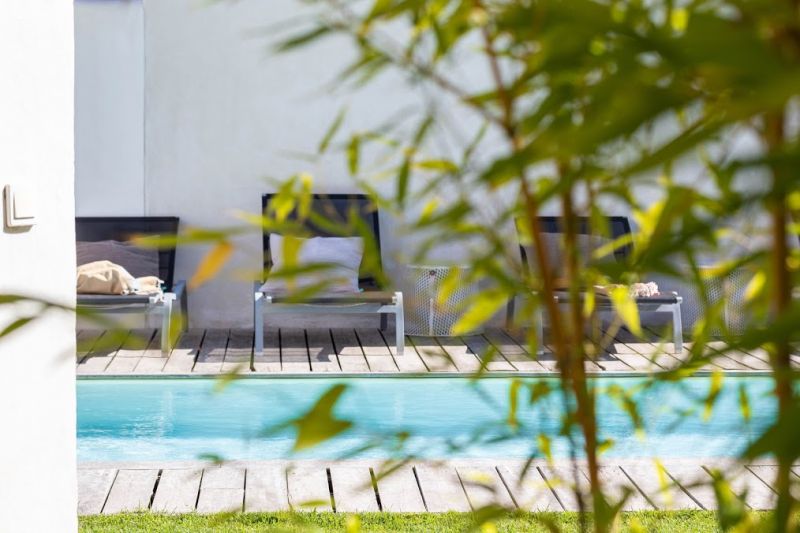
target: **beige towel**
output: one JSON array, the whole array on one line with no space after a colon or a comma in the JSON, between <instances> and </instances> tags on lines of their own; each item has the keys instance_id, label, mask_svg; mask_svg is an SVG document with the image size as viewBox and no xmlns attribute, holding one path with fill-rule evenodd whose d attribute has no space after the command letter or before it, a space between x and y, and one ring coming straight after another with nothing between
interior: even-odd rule
<instances>
[{"instance_id":1,"label":"beige towel","mask_svg":"<svg viewBox=\"0 0 800 533\"><path fill-rule=\"evenodd\" d=\"M117 295L134 294L152 295L161 293L160 285L161 281L156 276L150 276L135 278L123 267L108 261L97 261L81 265L77 269L77 293L82 294L113 294Z\"/></svg>"}]
</instances>

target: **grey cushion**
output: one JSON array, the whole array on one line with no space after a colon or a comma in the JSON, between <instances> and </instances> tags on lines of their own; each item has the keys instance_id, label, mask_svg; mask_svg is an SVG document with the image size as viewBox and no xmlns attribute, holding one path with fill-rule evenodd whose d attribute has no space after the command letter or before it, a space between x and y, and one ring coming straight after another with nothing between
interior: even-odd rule
<instances>
[{"instance_id":1,"label":"grey cushion","mask_svg":"<svg viewBox=\"0 0 800 533\"><path fill-rule=\"evenodd\" d=\"M159 258L157 249L141 248L129 243L107 240L108 241L84 242L77 242L76 250L77 256L77 266L97 261L107 260L123 267L134 277L159 276Z\"/></svg>"},{"instance_id":2,"label":"grey cushion","mask_svg":"<svg viewBox=\"0 0 800 533\"><path fill-rule=\"evenodd\" d=\"M335 293L354 293L359 291L358 276L364 248L364 243L362 237L314 237L307 239L298 239L297 267L314 265L327 266L324 270L295 275L290 281L284 278L270 279L261 287L261 291L270 294L282 294L290 291L290 287L300 290L322 285L326 294ZM270 250L274 271L280 271L287 267L284 257L284 237L273 232L270 236Z\"/></svg>"}]
</instances>

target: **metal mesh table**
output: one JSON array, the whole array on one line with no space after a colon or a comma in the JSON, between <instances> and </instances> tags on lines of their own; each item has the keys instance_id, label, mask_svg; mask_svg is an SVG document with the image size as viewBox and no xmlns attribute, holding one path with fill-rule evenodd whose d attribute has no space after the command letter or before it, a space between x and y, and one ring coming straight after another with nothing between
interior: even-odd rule
<instances>
[{"instance_id":1,"label":"metal mesh table","mask_svg":"<svg viewBox=\"0 0 800 533\"><path fill-rule=\"evenodd\" d=\"M730 331L735 334L740 333L745 329L753 318L747 309L744 293L753 274L744 269L736 269L725 277L711 276L705 281L704 288L708 301L712 304L723 302L724 321ZM705 311L703 307L701 295L695 285L681 280L669 279L658 283L675 291L683 296L682 312L684 323L691 327L702 318ZM716 328L711 331L712 335L718 335L722 333ZM703 270L710 269L714 267L699 267Z\"/></svg>"},{"instance_id":2,"label":"metal mesh table","mask_svg":"<svg viewBox=\"0 0 800 533\"><path fill-rule=\"evenodd\" d=\"M468 299L479 291L478 283L468 281L469 267L460 265L454 266L408 265L403 268L404 288L406 307L406 333L410 335L429 336L450 336L452 327L464 312ZM446 301L440 305L437 301L441 283L454 271L457 278L454 289Z\"/></svg>"}]
</instances>

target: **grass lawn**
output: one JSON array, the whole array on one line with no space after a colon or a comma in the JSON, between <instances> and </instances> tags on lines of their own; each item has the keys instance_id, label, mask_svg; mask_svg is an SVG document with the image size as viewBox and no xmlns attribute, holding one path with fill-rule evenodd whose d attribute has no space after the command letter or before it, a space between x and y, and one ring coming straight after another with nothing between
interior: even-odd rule
<instances>
[{"instance_id":1,"label":"grass lawn","mask_svg":"<svg viewBox=\"0 0 800 533\"><path fill-rule=\"evenodd\" d=\"M367 513L356 515L326 513L267 513L211 515L165 515L146 513L80 517L80 531L85 533L114 532L201 532L214 531L249 532L262 531L299 532L304 531L363 533L425 532L458 532L475 530L473 515L468 513L418 514ZM663 512L646 512L624 513L622 517L622 531L673 532L719 532L716 513L707 511ZM569 532L578 530L578 513L517 513L500 518L478 530L486 533L501 532L552 532L548 524L557 526L558 530Z\"/></svg>"}]
</instances>

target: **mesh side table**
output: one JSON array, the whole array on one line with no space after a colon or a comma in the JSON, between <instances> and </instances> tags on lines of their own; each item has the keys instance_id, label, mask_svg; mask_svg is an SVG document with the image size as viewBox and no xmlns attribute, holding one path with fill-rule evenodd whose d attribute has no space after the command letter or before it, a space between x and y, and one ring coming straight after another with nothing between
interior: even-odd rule
<instances>
[{"instance_id":1,"label":"mesh side table","mask_svg":"<svg viewBox=\"0 0 800 533\"><path fill-rule=\"evenodd\" d=\"M418 265L408 265L403 268L406 309L406 333L410 335L425 336L449 336L453 326L464 311L467 300L479 290L477 283L467 281L469 267L460 265L448 266ZM458 272L459 279L454 291L442 305L437 305L437 295L442 283L454 270Z\"/></svg>"}]
</instances>

